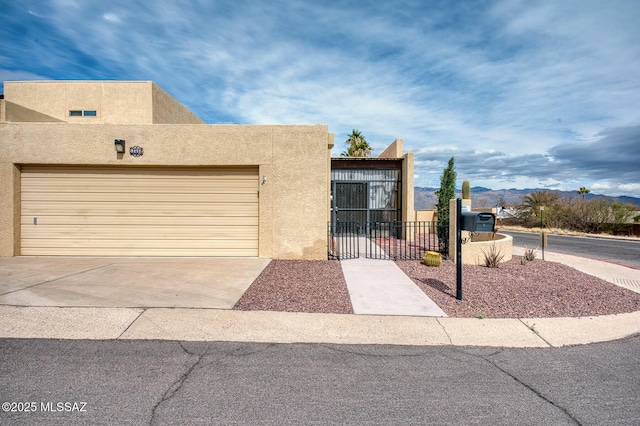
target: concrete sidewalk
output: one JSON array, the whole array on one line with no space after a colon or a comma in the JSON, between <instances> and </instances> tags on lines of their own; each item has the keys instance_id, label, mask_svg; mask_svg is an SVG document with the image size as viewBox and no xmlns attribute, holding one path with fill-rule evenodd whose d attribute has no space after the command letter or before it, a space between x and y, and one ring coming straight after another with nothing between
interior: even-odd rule
<instances>
[{"instance_id":1,"label":"concrete sidewalk","mask_svg":"<svg viewBox=\"0 0 640 426\"><path fill-rule=\"evenodd\" d=\"M228 308L104 307L8 306L6 299L0 307L0 337L13 338L108 339L151 339L197 341L241 341L287 343L297 342L318 343L487 346L506 347L553 347L613 340L640 333L640 311L626 314L577 318L538 318L504 319L450 318L415 316L311 314L305 313L235 311ZM640 281L640 270L609 263L545 252L545 260L559 261L615 283L618 279L633 283ZM56 271L60 277L56 282L65 284L70 291L81 291L80 285L62 271ZM28 281L41 272L28 270L20 277L2 274L4 280L9 277ZM108 273L98 262L80 273ZM132 263L140 265L140 260L132 259Z\"/></svg>"},{"instance_id":2,"label":"concrete sidewalk","mask_svg":"<svg viewBox=\"0 0 640 426\"><path fill-rule=\"evenodd\" d=\"M361 257L354 259L344 260L340 262L350 296L353 309L355 314L375 315L394 315L440 317L447 316L392 260L377 260ZM367 238L359 237L360 253L366 253Z\"/></svg>"},{"instance_id":3,"label":"concrete sidewalk","mask_svg":"<svg viewBox=\"0 0 640 426\"><path fill-rule=\"evenodd\" d=\"M323 314L221 310L217 309L113 308L77 308L0 306L0 337L11 338L95 339L133 339L195 341L226 341L251 342L422 345L485 346L492 347L555 347L613 340L640 333L640 311L626 314L582 318L492 319Z\"/></svg>"},{"instance_id":4,"label":"concrete sidewalk","mask_svg":"<svg viewBox=\"0 0 640 426\"><path fill-rule=\"evenodd\" d=\"M353 309L355 314L378 315L393 315L443 317L447 316L423 291L419 289L407 275L391 260L377 260L362 258L341 261L342 270L346 281Z\"/></svg>"}]
</instances>

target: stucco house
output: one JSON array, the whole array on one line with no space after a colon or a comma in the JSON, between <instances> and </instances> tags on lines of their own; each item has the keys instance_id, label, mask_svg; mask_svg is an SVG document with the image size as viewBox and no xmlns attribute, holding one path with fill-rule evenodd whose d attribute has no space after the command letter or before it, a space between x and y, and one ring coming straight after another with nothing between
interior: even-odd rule
<instances>
[{"instance_id":1,"label":"stucco house","mask_svg":"<svg viewBox=\"0 0 640 426\"><path fill-rule=\"evenodd\" d=\"M207 124L151 81L23 81L5 83L3 96L0 100L0 161L0 256L37 255L120 256L245 256L281 259L327 259L327 224L331 221L332 201L331 151L335 138L326 125L247 125ZM413 220L413 156L402 154L402 141L397 139L381 157L397 172L400 195L394 203L398 217Z\"/></svg>"}]
</instances>

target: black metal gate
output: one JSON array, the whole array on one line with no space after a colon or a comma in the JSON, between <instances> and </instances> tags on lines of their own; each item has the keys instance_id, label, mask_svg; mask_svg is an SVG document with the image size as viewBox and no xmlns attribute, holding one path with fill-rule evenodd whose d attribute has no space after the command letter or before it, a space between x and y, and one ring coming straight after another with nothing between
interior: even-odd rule
<instances>
[{"instance_id":1,"label":"black metal gate","mask_svg":"<svg viewBox=\"0 0 640 426\"><path fill-rule=\"evenodd\" d=\"M389 222L401 220L401 202L402 198L401 183L401 169L332 169L332 191L331 220L335 223L341 223L354 222L359 228L364 229L368 224L378 222Z\"/></svg>"},{"instance_id":2,"label":"black metal gate","mask_svg":"<svg viewBox=\"0 0 640 426\"><path fill-rule=\"evenodd\" d=\"M359 227L363 226L369 219L369 214L368 195L369 191L367 182L334 182L334 188L333 192L334 196L334 215L333 220L340 223L353 223Z\"/></svg>"},{"instance_id":3,"label":"black metal gate","mask_svg":"<svg viewBox=\"0 0 640 426\"><path fill-rule=\"evenodd\" d=\"M407 260L421 260L426 251L438 251L446 258L448 254L448 222L440 225L436 222L422 221L395 221L391 222L342 222L328 223L328 259L347 259L356 258L362 255L367 258L378 259Z\"/></svg>"}]
</instances>

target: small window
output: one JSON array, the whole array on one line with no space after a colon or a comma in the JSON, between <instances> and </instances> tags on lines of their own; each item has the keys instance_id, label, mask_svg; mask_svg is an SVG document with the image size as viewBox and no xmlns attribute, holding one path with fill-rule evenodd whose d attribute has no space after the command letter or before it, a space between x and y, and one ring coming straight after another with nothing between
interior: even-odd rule
<instances>
[{"instance_id":1,"label":"small window","mask_svg":"<svg viewBox=\"0 0 640 426\"><path fill-rule=\"evenodd\" d=\"M97 115L97 111L95 110L70 110L69 112L69 116L72 117L96 117Z\"/></svg>"}]
</instances>

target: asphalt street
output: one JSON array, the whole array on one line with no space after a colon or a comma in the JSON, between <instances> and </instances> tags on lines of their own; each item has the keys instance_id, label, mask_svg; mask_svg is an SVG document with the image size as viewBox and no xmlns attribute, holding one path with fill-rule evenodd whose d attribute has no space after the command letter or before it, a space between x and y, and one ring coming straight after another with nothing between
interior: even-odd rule
<instances>
[{"instance_id":1,"label":"asphalt street","mask_svg":"<svg viewBox=\"0 0 640 426\"><path fill-rule=\"evenodd\" d=\"M640 425L640 335L621 340L588 345L545 349L508 349L475 347L301 344L146 341L109 341L0 339L0 398L3 410L0 414L0 423L13 425L56 424L383 424L529 424Z\"/></svg>"},{"instance_id":2,"label":"asphalt street","mask_svg":"<svg viewBox=\"0 0 640 426\"><path fill-rule=\"evenodd\" d=\"M640 239L622 239L578 236L558 235L547 234L547 245L546 249L551 251L613 262L637 268L640 268ZM512 236L514 240L514 245L523 247L536 248L540 246L540 234L536 233L518 232L506 230L500 232ZM539 248L538 256L540 259L541 255Z\"/></svg>"}]
</instances>

